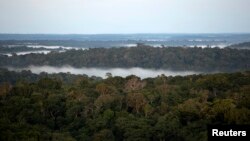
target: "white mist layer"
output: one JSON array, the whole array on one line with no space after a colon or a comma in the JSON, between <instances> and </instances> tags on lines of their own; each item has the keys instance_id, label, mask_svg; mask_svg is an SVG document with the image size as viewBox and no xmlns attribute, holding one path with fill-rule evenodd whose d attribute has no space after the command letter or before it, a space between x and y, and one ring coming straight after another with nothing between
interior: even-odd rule
<instances>
[{"instance_id":1,"label":"white mist layer","mask_svg":"<svg viewBox=\"0 0 250 141\"><path fill-rule=\"evenodd\" d=\"M53 49L61 49L59 48L66 49L73 49L73 47L69 47L57 46L51 46L37 45L29 45L26 47L35 48L40 48Z\"/></svg>"},{"instance_id":2,"label":"white mist layer","mask_svg":"<svg viewBox=\"0 0 250 141\"><path fill-rule=\"evenodd\" d=\"M7 69L14 71L30 70L33 73L38 74L42 72L46 72L50 74L53 73L58 73L63 72L63 73L80 74L85 74L89 76L96 76L104 78L106 77L106 73L110 73L114 76L118 76L125 77L131 75L135 75L142 78L156 77L159 75L163 74L167 76L178 76L176 75L183 76L195 74L200 74L200 72L188 71L174 71L159 69L154 69L134 68L84 68L86 67L80 68L76 68L69 66L58 67L46 66L30 66L26 68L16 68L10 67Z\"/></svg>"},{"instance_id":3,"label":"white mist layer","mask_svg":"<svg viewBox=\"0 0 250 141\"><path fill-rule=\"evenodd\" d=\"M46 50L41 50L39 51L26 51L18 52L14 53L18 56L21 55L25 55L33 53L36 54L47 54L51 52L52 51ZM10 57L14 55L11 53L7 53L2 55L6 55Z\"/></svg>"},{"instance_id":4,"label":"white mist layer","mask_svg":"<svg viewBox=\"0 0 250 141\"><path fill-rule=\"evenodd\" d=\"M45 49L43 50L27 51L13 52L12 54L12 52L6 53L0 53L0 54L10 56L8 57L12 57L13 55L13 53L15 53L17 56L22 55L33 54L31 53L36 54L47 54L53 51L56 51L60 53L65 52L68 50L88 50L88 48L71 47L69 47L55 46L51 46L35 45L29 45L26 47L33 48L38 48ZM22 45L8 45L9 48L14 47L20 46ZM49 50L45 50L46 49L50 49Z\"/></svg>"},{"instance_id":5,"label":"white mist layer","mask_svg":"<svg viewBox=\"0 0 250 141\"><path fill-rule=\"evenodd\" d=\"M191 45L187 47L195 47L208 48L213 48L217 47L221 49L223 49L230 45L231 44L223 44L211 45L207 46L209 45L204 45L200 44L202 45Z\"/></svg>"},{"instance_id":6,"label":"white mist layer","mask_svg":"<svg viewBox=\"0 0 250 141\"><path fill-rule=\"evenodd\" d=\"M57 49L70 50L74 49L75 50L86 50L87 48L72 47L57 46L52 46L38 45L29 45L26 47L34 48L38 48L53 49Z\"/></svg>"}]
</instances>

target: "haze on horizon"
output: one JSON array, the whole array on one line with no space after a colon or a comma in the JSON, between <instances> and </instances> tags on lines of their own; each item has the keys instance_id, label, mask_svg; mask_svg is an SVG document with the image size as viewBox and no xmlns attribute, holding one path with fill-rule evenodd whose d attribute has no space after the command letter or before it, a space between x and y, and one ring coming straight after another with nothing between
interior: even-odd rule
<instances>
[{"instance_id":1,"label":"haze on horizon","mask_svg":"<svg viewBox=\"0 0 250 141\"><path fill-rule=\"evenodd\" d=\"M111 33L115 34L120 33L250 33L250 0L0 0L0 33L28 33L33 34L37 33L72 34L96 34Z\"/></svg>"}]
</instances>

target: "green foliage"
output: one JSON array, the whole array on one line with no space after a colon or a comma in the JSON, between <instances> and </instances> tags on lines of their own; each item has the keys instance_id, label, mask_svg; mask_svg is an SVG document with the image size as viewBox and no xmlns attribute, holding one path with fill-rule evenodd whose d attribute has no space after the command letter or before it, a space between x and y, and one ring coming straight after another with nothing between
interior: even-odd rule
<instances>
[{"instance_id":1,"label":"green foliage","mask_svg":"<svg viewBox=\"0 0 250 141\"><path fill-rule=\"evenodd\" d=\"M185 48L179 47L159 48L155 48L150 46L142 45L137 46L139 47L125 48L111 48L107 49L103 48L93 48L86 50L72 50L61 53L37 54L31 54L23 56L17 56L9 57L0 55L1 63L0 61L0 66L26 67L32 65L43 65L58 66L62 66L66 64L75 67L127 67L125 68L133 67L152 68L156 68L176 70L181 70L183 71L188 70L209 72L212 71L236 71L249 70L250 68L249 64L250 60L250 50L244 50L225 48L227 49L211 48ZM108 76L111 77L110 73Z\"/></svg>"},{"instance_id":2,"label":"green foliage","mask_svg":"<svg viewBox=\"0 0 250 141\"><path fill-rule=\"evenodd\" d=\"M38 81L38 86L42 89L54 89L54 90L62 88L61 87L61 82L57 80L53 79L45 78L41 79Z\"/></svg>"},{"instance_id":3,"label":"green foliage","mask_svg":"<svg viewBox=\"0 0 250 141\"><path fill-rule=\"evenodd\" d=\"M250 124L250 111L249 107L250 85L250 72L222 74L199 75L170 77L162 76L142 80L135 76L130 76L126 78L118 77L110 77L102 80L89 78L84 76L68 74L44 74L36 75L29 72L12 72L2 69L0 73L0 140L8 141L19 140L24 141L29 140L31 141L36 140L45 141L49 140L56 141L73 141L77 140L82 141L115 141L125 140L130 141L162 141L166 140L173 141L202 141L207 139L206 124ZM20 79L30 75L28 79Z\"/></svg>"}]
</instances>

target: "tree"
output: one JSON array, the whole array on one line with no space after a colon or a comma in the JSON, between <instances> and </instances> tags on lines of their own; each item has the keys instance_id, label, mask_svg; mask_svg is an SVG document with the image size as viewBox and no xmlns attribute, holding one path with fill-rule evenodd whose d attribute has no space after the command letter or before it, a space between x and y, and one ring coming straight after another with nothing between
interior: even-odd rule
<instances>
[{"instance_id":1,"label":"tree","mask_svg":"<svg viewBox=\"0 0 250 141\"><path fill-rule=\"evenodd\" d=\"M93 140L94 141L114 141L115 139L113 134L111 130L107 129L104 129L100 131L94 135Z\"/></svg>"},{"instance_id":2,"label":"tree","mask_svg":"<svg viewBox=\"0 0 250 141\"><path fill-rule=\"evenodd\" d=\"M112 104L114 104L115 100L116 100L114 95L111 95L107 94L105 95L101 95L95 100L94 104L96 108L96 111L99 112L105 109L111 108Z\"/></svg>"},{"instance_id":3,"label":"tree","mask_svg":"<svg viewBox=\"0 0 250 141\"><path fill-rule=\"evenodd\" d=\"M151 121L143 118L135 118L134 116L130 116L128 117L120 117L114 122L116 123L115 126L117 130L117 134L119 134L118 139L122 140L133 141L150 141L153 137L154 136L153 132L153 128L151 125Z\"/></svg>"},{"instance_id":4,"label":"tree","mask_svg":"<svg viewBox=\"0 0 250 141\"><path fill-rule=\"evenodd\" d=\"M107 79L108 78L112 78L112 74L109 72L107 73L106 74Z\"/></svg>"},{"instance_id":5,"label":"tree","mask_svg":"<svg viewBox=\"0 0 250 141\"><path fill-rule=\"evenodd\" d=\"M237 107L236 106L233 100L231 99L225 99L219 100L219 99L214 102L213 101L213 106L211 110L211 113L209 113L213 116L211 116L212 120L214 120L221 123L229 123L230 119L231 119L233 118L229 116L233 115L231 114L232 110L235 110L233 109Z\"/></svg>"},{"instance_id":6,"label":"tree","mask_svg":"<svg viewBox=\"0 0 250 141\"><path fill-rule=\"evenodd\" d=\"M2 83L4 84L0 84L0 97L5 97L10 91L12 86L8 83Z\"/></svg>"},{"instance_id":7,"label":"tree","mask_svg":"<svg viewBox=\"0 0 250 141\"><path fill-rule=\"evenodd\" d=\"M114 90L109 86L103 83L100 83L102 84L98 84L96 87L96 89L101 95L105 95L112 94L114 93Z\"/></svg>"},{"instance_id":8,"label":"tree","mask_svg":"<svg viewBox=\"0 0 250 141\"><path fill-rule=\"evenodd\" d=\"M157 123L156 124L154 128L155 132L155 136L156 136L158 140L162 141L171 140L178 140L179 136L180 136L179 133L181 129L181 124L178 116L177 115L177 114L170 112L170 113L163 115L165 116L158 117Z\"/></svg>"},{"instance_id":9,"label":"tree","mask_svg":"<svg viewBox=\"0 0 250 141\"><path fill-rule=\"evenodd\" d=\"M139 78L135 77L134 77L130 79L129 79L125 85L125 90L129 92L132 91L140 90L141 89L146 86L146 82L145 81L141 81Z\"/></svg>"},{"instance_id":10,"label":"tree","mask_svg":"<svg viewBox=\"0 0 250 141\"><path fill-rule=\"evenodd\" d=\"M38 86L43 89L60 89L62 85L62 82L59 80L48 78L43 78L42 80L41 78L38 82Z\"/></svg>"},{"instance_id":11,"label":"tree","mask_svg":"<svg viewBox=\"0 0 250 141\"><path fill-rule=\"evenodd\" d=\"M146 104L144 107L144 111L145 117L147 117L154 112L154 108L149 104Z\"/></svg>"},{"instance_id":12,"label":"tree","mask_svg":"<svg viewBox=\"0 0 250 141\"><path fill-rule=\"evenodd\" d=\"M60 129L62 125L61 126L61 122L63 122L63 118L65 117L65 100L66 100L64 96L63 95L55 94L51 94L53 95L49 95L48 99L45 101L45 105L46 115L48 119L48 123L53 123L48 125L55 130Z\"/></svg>"},{"instance_id":13,"label":"tree","mask_svg":"<svg viewBox=\"0 0 250 141\"><path fill-rule=\"evenodd\" d=\"M127 96L126 100L127 106L133 108L133 109L137 114L144 109L144 107L147 103L147 102L143 94L139 93L129 93Z\"/></svg>"}]
</instances>

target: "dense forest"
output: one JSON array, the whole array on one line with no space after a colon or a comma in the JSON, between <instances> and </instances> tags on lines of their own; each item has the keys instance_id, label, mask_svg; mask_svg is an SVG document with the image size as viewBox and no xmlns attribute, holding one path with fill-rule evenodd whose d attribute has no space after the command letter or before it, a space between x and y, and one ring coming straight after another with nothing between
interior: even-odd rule
<instances>
[{"instance_id":1,"label":"dense forest","mask_svg":"<svg viewBox=\"0 0 250 141\"><path fill-rule=\"evenodd\" d=\"M58 66L69 65L75 67L120 67L124 68L135 67L176 70L183 71L187 70L208 72L211 71L223 71L228 72L246 70L250 70L250 50L242 50L226 48L225 49L213 48L199 48L165 47L161 47L156 48L138 43L138 47L124 48L111 48L107 49L103 48L94 48L86 50L73 50L67 51L63 53L58 53L54 52L46 55L44 54L31 54L11 57L0 55L0 66L4 66L25 67L31 65L43 66L41 65Z\"/></svg>"},{"instance_id":2,"label":"dense forest","mask_svg":"<svg viewBox=\"0 0 250 141\"><path fill-rule=\"evenodd\" d=\"M107 74L107 79L95 78L90 78L86 76L68 74L70 73L50 74L42 73L38 75L33 74L29 71L15 72L9 71L5 69L0 69L0 140L5 141L19 140L20 141L46 140L57 141L73 141L77 140L82 141L118 141L122 140L133 141L203 141L207 139L207 125L211 124L215 125L222 124L250 124L250 72L226 73L203 75L197 75L169 77L162 75L155 78L148 78L142 80L136 76L129 76L125 78L119 77L112 77L112 74Z\"/></svg>"},{"instance_id":3,"label":"dense forest","mask_svg":"<svg viewBox=\"0 0 250 141\"><path fill-rule=\"evenodd\" d=\"M250 49L250 42L242 42L244 43L234 44L230 46L227 47L231 48L242 49Z\"/></svg>"}]
</instances>

